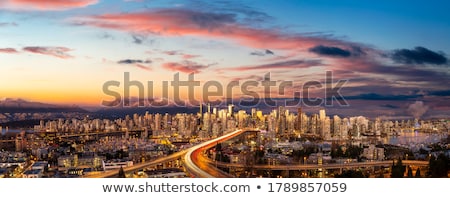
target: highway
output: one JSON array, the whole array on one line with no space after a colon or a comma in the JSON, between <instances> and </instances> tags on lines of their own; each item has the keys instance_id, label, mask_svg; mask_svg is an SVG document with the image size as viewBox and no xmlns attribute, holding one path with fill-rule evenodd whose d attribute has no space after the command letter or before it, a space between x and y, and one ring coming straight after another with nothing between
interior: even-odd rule
<instances>
[{"instance_id":1,"label":"highway","mask_svg":"<svg viewBox=\"0 0 450 198\"><path fill-rule=\"evenodd\" d=\"M183 150L164 157L159 158L155 160L143 163L138 164L124 168L124 172L128 173L129 172L134 172L151 166L155 166L161 163L168 162L178 158L180 158L186 154L187 150ZM118 172L117 168L116 170L114 170L106 171L100 174L90 175L86 177L88 178L105 178L117 176Z\"/></svg>"},{"instance_id":2,"label":"highway","mask_svg":"<svg viewBox=\"0 0 450 198\"><path fill-rule=\"evenodd\" d=\"M204 142L185 150L151 161L144 163L138 164L128 167L124 167L124 172L134 172L151 166L155 166L161 163L168 162L178 158L184 158L184 165L187 171L191 176L196 177L202 177L206 178L221 177L227 178L232 176L219 170L208 163L208 159L205 159L202 153L206 150L214 146L219 142L225 141L232 138L237 136L248 130L236 130L218 138ZM99 174L92 175L88 175L87 178L105 178L117 176L119 170L109 170L111 171L106 171Z\"/></svg>"},{"instance_id":3,"label":"highway","mask_svg":"<svg viewBox=\"0 0 450 198\"><path fill-rule=\"evenodd\" d=\"M214 147L217 143L225 141L235 137L247 131L252 131L250 130L240 129L235 131L228 133L220 137L213 139L192 147L188 149L188 150L184 157L184 166L189 174L194 177L207 178L229 178L233 176L218 169L209 162L210 160L205 158L203 153L210 148Z\"/></svg>"},{"instance_id":4,"label":"highway","mask_svg":"<svg viewBox=\"0 0 450 198\"><path fill-rule=\"evenodd\" d=\"M255 169L274 170L306 170L325 169L329 169L352 168L364 167L381 166L391 166L393 162L388 160L386 161L382 161L360 162L356 162L341 164L335 163L319 165L317 164L308 164L286 165L255 165L251 167ZM426 166L428 166L428 161L407 160L403 160L402 163L403 165ZM242 164L231 163L217 162L213 162L219 167L238 168L243 168L246 167Z\"/></svg>"}]
</instances>

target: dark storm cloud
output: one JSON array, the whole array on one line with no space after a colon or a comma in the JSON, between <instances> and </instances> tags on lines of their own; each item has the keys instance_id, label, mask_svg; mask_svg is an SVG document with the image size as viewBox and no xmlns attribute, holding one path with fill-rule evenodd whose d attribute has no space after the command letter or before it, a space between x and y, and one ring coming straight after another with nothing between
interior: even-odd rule
<instances>
[{"instance_id":1,"label":"dark storm cloud","mask_svg":"<svg viewBox=\"0 0 450 198\"><path fill-rule=\"evenodd\" d=\"M352 55L350 51L348 50L342 49L338 47L334 47L319 45L309 49L309 51L319 55L329 56L342 57L348 57Z\"/></svg>"},{"instance_id":2,"label":"dark storm cloud","mask_svg":"<svg viewBox=\"0 0 450 198\"><path fill-rule=\"evenodd\" d=\"M448 63L448 59L445 56L445 54L432 51L424 47L423 47L418 46L411 50L409 49L402 49L394 50L394 51L391 55L392 60L393 60L398 63L413 64L428 64L443 65Z\"/></svg>"}]
</instances>

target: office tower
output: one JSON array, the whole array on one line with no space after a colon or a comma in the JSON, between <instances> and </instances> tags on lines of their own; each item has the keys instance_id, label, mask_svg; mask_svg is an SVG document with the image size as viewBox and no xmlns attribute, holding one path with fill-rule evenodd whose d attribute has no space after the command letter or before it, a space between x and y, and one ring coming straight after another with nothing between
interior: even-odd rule
<instances>
[{"instance_id":1,"label":"office tower","mask_svg":"<svg viewBox=\"0 0 450 198\"><path fill-rule=\"evenodd\" d=\"M319 112L319 118L320 120L324 120L326 116L325 109L321 109Z\"/></svg>"},{"instance_id":2,"label":"office tower","mask_svg":"<svg viewBox=\"0 0 450 198\"><path fill-rule=\"evenodd\" d=\"M256 108L252 108L251 111L251 117L254 118L256 117Z\"/></svg>"},{"instance_id":3,"label":"office tower","mask_svg":"<svg viewBox=\"0 0 450 198\"><path fill-rule=\"evenodd\" d=\"M213 110L213 114L217 117L218 116L218 112L216 107L214 107Z\"/></svg>"},{"instance_id":4,"label":"office tower","mask_svg":"<svg viewBox=\"0 0 450 198\"><path fill-rule=\"evenodd\" d=\"M199 111L200 117L202 120L203 116L203 105L200 101L199 107Z\"/></svg>"},{"instance_id":5,"label":"office tower","mask_svg":"<svg viewBox=\"0 0 450 198\"><path fill-rule=\"evenodd\" d=\"M256 113L257 118L261 121L263 121L264 117L263 118L263 114L261 110L258 110Z\"/></svg>"},{"instance_id":6,"label":"office tower","mask_svg":"<svg viewBox=\"0 0 450 198\"><path fill-rule=\"evenodd\" d=\"M233 104L229 104L228 107L228 112L229 116L227 117L233 117L234 107L234 105Z\"/></svg>"},{"instance_id":7,"label":"office tower","mask_svg":"<svg viewBox=\"0 0 450 198\"><path fill-rule=\"evenodd\" d=\"M302 109L299 107L297 110L297 130L300 132L302 132Z\"/></svg>"}]
</instances>

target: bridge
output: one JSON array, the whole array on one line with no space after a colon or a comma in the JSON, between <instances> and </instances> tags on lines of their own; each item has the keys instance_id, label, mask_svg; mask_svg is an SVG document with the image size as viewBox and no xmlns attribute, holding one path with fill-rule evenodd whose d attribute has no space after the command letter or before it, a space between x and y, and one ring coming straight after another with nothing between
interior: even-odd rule
<instances>
[{"instance_id":1,"label":"bridge","mask_svg":"<svg viewBox=\"0 0 450 198\"><path fill-rule=\"evenodd\" d=\"M323 170L329 169L355 168L368 167L387 167L392 165L394 161L372 161L368 162L354 162L341 164L337 163L325 164L320 165L316 164L307 164L285 165L253 165L252 167L253 169L274 170L310 170L325 169ZM233 163L215 162L211 160L209 162L210 164L218 167L233 168L245 168L247 165ZM420 166L428 166L428 161L407 160L403 160L402 163L403 165Z\"/></svg>"}]
</instances>

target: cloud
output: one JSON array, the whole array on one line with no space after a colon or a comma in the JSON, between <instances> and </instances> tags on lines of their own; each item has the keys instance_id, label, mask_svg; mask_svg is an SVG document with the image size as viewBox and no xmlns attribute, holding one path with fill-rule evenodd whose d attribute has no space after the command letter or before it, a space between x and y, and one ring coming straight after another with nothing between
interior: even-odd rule
<instances>
[{"instance_id":1,"label":"cloud","mask_svg":"<svg viewBox=\"0 0 450 198\"><path fill-rule=\"evenodd\" d=\"M181 52L173 50L169 50L171 51L164 51L161 53L172 56L175 55L180 55L181 53Z\"/></svg>"},{"instance_id":2,"label":"cloud","mask_svg":"<svg viewBox=\"0 0 450 198\"><path fill-rule=\"evenodd\" d=\"M122 59L124 60L120 60L116 63L121 64L129 64L144 63L150 63L153 61L147 60L131 59Z\"/></svg>"},{"instance_id":3,"label":"cloud","mask_svg":"<svg viewBox=\"0 0 450 198\"><path fill-rule=\"evenodd\" d=\"M258 56L273 55L274 55L274 52L270 50L267 49L263 51L255 51L250 53L250 55Z\"/></svg>"},{"instance_id":4,"label":"cloud","mask_svg":"<svg viewBox=\"0 0 450 198\"><path fill-rule=\"evenodd\" d=\"M14 22L0 22L0 27L9 26L18 26L18 24Z\"/></svg>"},{"instance_id":5,"label":"cloud","mask_svg":"<svg viewBox=\"0 0 450 198\"><path fill-rule=\"evenodd\" d=\"M134 66L138 68L143 69L148 71L152 71L152 68L149 66L144 65L140 64L135 64Z\"/></svg>"},{"instance_id":6,"label":"cloud","mask_svg":"<svg viewBox=\"0 0 450 198\"><path fill-rule=\"evenodd\" d=\"M52 56L65 59L72 58L74 57L66 53L73 50L65 47L43 47L35 46L31 46L29 47L24 47L23 50L27 52L35 53L40 54Z\"/></svg>"},{"instance_id":7,"label":"cloud","mask_svg":"<svg viewBox=\"0 0 450 198\"><path fill-rule=\"evenodd\" d=\"M158 9L138 12L105 14L100 15L72 18L71 22L76 25L92 26L100 28L117 30L132 33L137 33L145 35L155 34L163 36L196 36L208 39L225 39L248 47L257 48L283 49L295 51L301 49L308 49L315 46L322 45L341 47L346 47L357 44L345 42L327 37L315 36L307 36L299 34L284 33L277 29L257 28L244 25L238 22L236 15L227 13L216 13L183 9Z\"/></svg>"},{"instance_id":8,"label":"cloud","mask_svg":"<svg viewBox=\"0 0 450 198\"><path fill-rule=\"evenodd\" d=\"M202 70L207 68L211 66L212 65L202 65L198 63L190 61L184 61L180 63L172 62L165 63L161 66L164 68L171 71L177 71L185 73L200 73L201 71Z\"/></svg>"},{"instance_id":9,"label":"cloud","mask_svg":"<svg viewBox=\"0 0 450 198\"><path fill-rule=\"evenodd\" d=\"M213 10L217 12L228 13L234 14L238 20L244 23L251 25L257 25L263 22L271 21L274 18L265 13L254 8L237 1L207 1L191 0L189 4L190 8L198 10Z\"/></svg>"},{"instance_id":10,"label":"cloud","mask_svg":"<svg viewBox=\"0 0 450 198\"><path fill-rule=\"evenodd\" d=\"M424 114L427 112L429 107L425 105L424 105L423 101L417 101L409 105L408 110L414 117L415 118L419 119Z\"/></svg>"},{"instance_id":11,"label":"cloud","mask_svg":"<svg viewBox=\"0 0 450 198\"><path fill-rule=\"evenodd\" d=\"M182 58L186 60L187 59L191 59L196 58L201 56L199 55L187 54L180 51L174 50L171 50L167 51L162 51L161 53L165 54L166 55L173 56L178 55L182 57Z\"/></svg>"},{"instance_id":12,"label":"cloud","mask_svg":"<svg viewBox=\"0 0 450 198\"><path fill-rule=\"evenodd\" d=\"M334 47L319 45L309 49L309 51L319 55L329 56L340 57L347 57L351 56L351 52L349 50L345 50L338 47Z\"/></svg>"},{"instance_id":13,"label":"cloud","mask_svg":"<svg viewBox=\"0 0 450 198\"><path fill-rule=\"evenodd\" d=\"M401 107L395 105L389 104L383 104L385 105L380 105L380 107L384 107L390 109L397 109Z\"/></svg>"},{"instance_id":14,"label":"cloud","mask_svg":"<svg viewBox=\"0 0 450 198\"><path fill-rule=\"evenodd\" d=\"M291 69L306 68L323 65L321 61L319 60L287 60L289 61L284 61L266 64L256 65L245 66L229 68L222 69L225 70L240 71L257 70L261 70L282 69Z\"/></svg>"},{"instance_id":15,"label":"cloud","mask_svg":"<svg viewBox=\"0 0 450 198\"><path fill-rule=\"evenodd\" d=\"M149 64L153 62L150 60L131 59L124 59L122 60L117 61L118 64L125 65L130 65L136 67L140 69L144 69L145 70L150 71L153 69L149 66L143 64Z\"/></svg>"},{"instance_id":16,"label":"cloud","mask_svg":"<svg viewBox=\"0 0 450 198\"><path fill-rule=\"evenodd\" d=\"M274 55L274 52L270 50L266 49L265 52L265 54L272 55Z\"/></svg>"},{"instance_id":17,"label":"cloud","mask_svg":"<svg viewBox=\"0 0 450 198\"><path fill-rule=\"evenodd\" d=\"M0 4L3 7L8 9L21 10L64 10L84 7L95 4L99 1L97 0L4 0Z\"/></svg>"},{"instance_id":18,"label":"cloud","mask_svg":"<svg viewBox=\"0 0 450 198\"><path fill-rule=\"evenodd\" d=\"M145 37L138 35L132 35L133 43L138 44L142 44L145 38Z\"/></svg>"},{"instance_id":19,"label":"cloud","mask_svg":"<svg viewBox=\"0 0 450 198\"><path fill-rule=\"evenodd\" d=\"M418 46L411 50L407 49L399 49L394 51L391 55L392 60L393 60L398 63L413 64L426 64L443 65L448 63L448 59L445 56L445 54L432 51L424 47L423 47Z\"/></svg>"},{"instance_id":20,"label":"cloud","mask_svg":"<svg viewBox=\"0 0 450 198\"><path fill-rule=\"evenodd\" d=\"M248 80L252 80L261 81L265 78L264 77L263 75L259 76L261 75L248 75L250 76L238 77L232 78L231 81L235 81Z\"/></svg>"},{"instance_id":21,"label":"cloud","mask_svg":"<svg viewBox=\"0 0 450 198\"><path fill-rule=\"evenodd\" d=\"M200 57L200 55L187 54L183 54L182 57L184 59L190 59Z\"/></svg>"},{"instance_id":22,"label":"cloud","mask_svg":"<svg viewBox=\"0 0 450 198\"><path fill-rule=\"evenodd\" d=\"M375 93L365 93L363 94L362 94L354 96L345 96L345 99L354 100L404 100L417 98L422 96L418 95L383 95Z\"/></svg>"},{"instance_id":23,"label":"cloud","mask_svg":"<svg viewBox=\"0 0 450 198\"><path fill-rule=\"evenodd\" d=\"M0 48L0 53L18 53L18 51L16 49L12 48Z\"/></svg>"},{"instance_id":24,"label":"cloud","mask_svg":"<svg viewBox=\"0 0 450 198\"><path fill-rule=\"evenodd\" d=\"M450 96L450 90L440 90L438 91L433 91L429 92L429 95L436 96Z\"/></svg>"}]
</instances>

